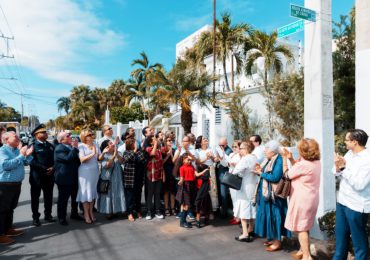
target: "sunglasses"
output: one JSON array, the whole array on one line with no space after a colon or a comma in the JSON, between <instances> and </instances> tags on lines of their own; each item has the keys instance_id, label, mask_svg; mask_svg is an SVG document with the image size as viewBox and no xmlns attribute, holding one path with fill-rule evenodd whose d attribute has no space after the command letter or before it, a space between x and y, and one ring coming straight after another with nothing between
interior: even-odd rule
<instances>
[{"instance_id":1,"label":"sunglasses","mask_svg":"<svg viewBox=\"0 0 370 260\"><path fill-rule=\"evenodd\" d=\"M110 128L108 128L104 131L112 130L111 126Z\"/></svg>"},{"instance_id":2,"label":"sunglasses","mask_svg":"<svg viewBox=\"0 0 370 260\"><path fill-rule=\"evenodd\" d=\"M232 146L232 148L240 148L237 146Z\"/></svg>"}]
</instances>

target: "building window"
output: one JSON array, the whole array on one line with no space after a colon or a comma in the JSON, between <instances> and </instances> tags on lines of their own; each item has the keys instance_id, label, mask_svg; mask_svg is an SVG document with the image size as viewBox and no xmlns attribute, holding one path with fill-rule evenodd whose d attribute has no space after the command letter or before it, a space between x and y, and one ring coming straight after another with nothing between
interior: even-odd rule
<instances>
[{"instance_id":1,"label":"building window","mask_svg":"<svg viewBox=\"0 0 370 260\"><path fill-rule=\"evenodd\" d=\"M221 124L221 109L219 108L215 108L215 124Z\"/></svg>"},{"instance_id":2,"label":"building window","mask_svg":"<svg viewBox=\"0 0 370 260\"><path fill-rule=\"evenodd\" d=\"M205 119L204 121L203 130L203 134L204 132L203 136L208 139L209 139L209 119Z\"/></svg>"}]
</instances>

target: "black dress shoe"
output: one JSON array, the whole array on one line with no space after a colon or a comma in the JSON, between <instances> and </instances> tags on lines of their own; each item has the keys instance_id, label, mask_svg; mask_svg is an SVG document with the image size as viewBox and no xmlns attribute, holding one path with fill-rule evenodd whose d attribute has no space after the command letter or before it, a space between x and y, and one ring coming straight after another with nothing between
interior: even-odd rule
<instances>
[{"instance_id":1,"label":"black dress shoe","mask_svg":"<svg viewBox=\"0 0 370 260\"><path fill-rule=\"evenodd\" d=\"M45 221L51 223L56 222L55 218L54 220L52 216L48 216L44 218Z\"/></svg>"},{"instance_id":2,"label":"black dress shoe","mask_svg":"<svg viewBox=\"0 0 370 260\"><path fill-rule=\"evenodd\" d=\"M39 219L34 219L33 221L33 225L38 227L38 226L42 225L41 224Z\"/></svg>"},{"instance_id":3,"label":"black dress shoe","mask_svg":"<svg viewBox=\"0 0 370 260\"><path fill-rule=\"evenodd\" d=\"M70 216L70 219L79 220L77 221L82 221L85 219L79 215L74 215L74 214Z\"/></svg>"},{"instance_id":4,"label":"black dress shoe","mask_svg":"<svg viewBox=\"0 0 370 260\"><path fill-rule=\"evenodd\" d=\"M65 226L69 225L69 223L64 219L60 219L59 222L59 224Z\"/></svg>"}]
</instances>

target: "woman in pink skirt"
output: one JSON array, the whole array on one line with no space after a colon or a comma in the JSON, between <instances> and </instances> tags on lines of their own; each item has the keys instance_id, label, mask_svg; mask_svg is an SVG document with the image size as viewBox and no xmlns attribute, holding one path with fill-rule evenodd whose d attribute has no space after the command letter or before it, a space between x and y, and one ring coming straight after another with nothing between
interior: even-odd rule
<instances>
[{"instance_id":1,"label":"woman in pink skirt","mask_svg":"<svg viewBox=\"0 0 370 260\"><path fill-rule=\"evenodd\" d=\"M283 160L283 168L285 173L291 180L291 190L289 199L288 210L284 227L291 231L297 232L300 245L300 249L297 253L292 255L294 258L307 260L312 259L309 248L309 231L313 226L319 202L319 193L321 169L319 144L313 139L307 138L300 140L297 147L299 152L300 157L296 162L293 158L292 155L285 147L281 153ZM292 168L288 171L287 159L292 163Z\"/></svg>"}]
</instances>

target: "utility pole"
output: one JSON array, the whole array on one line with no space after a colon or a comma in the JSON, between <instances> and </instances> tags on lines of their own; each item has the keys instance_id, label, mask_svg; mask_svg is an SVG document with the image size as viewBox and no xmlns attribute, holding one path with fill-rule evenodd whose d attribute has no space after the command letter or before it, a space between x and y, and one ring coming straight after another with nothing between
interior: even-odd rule
<instances>
[{"instance_id":1,"label":"utility pole","mask_svg":"<svg viewBox=\"0 0 370 260\"><path fill-rule=\"evenodd\" d=\"M11 55L10 52L9 44L9 40L14 40L14 37L9 37L5 36L2 34L1 33L0 38L4 38L6 45L6 53L2 53L0 56L0 58L14 58L14 55Z\"/></svg>"},{"instance_id":2,"label":"utility pole","mask_svg":"<svg viewBox=\"0 0 370 260\"><path fill-rule=\"evenodd\" d=\"M318 17L316 22L307 23L305 26L304 44L305 48L304 67L304 136L310 138L315 138L319 144L321 149L321 171L320 198L316 218L323 216L326 212L335 210L335 179L331 171L333 166L334 156L334 118L333 95L333 79L332 56L332 19L331 14L332 0L305 0L305 8L313 10L317 13ZM323 235L318 226L317 221L310 233L314 238L322 238Z\"/></svg>"},{"instance_id":3,"label":"utility pole","mask_svg":"<svg viewBox=\"0 0 370 260\"><path fill-rule=\"evenodd\" d=\"M369 1L365 0L356 0L355 9L356 7L356 73L355 71L356 87L355 101L356 109L356 128L359 128L370 134L370 123L366 113L368 110L368 99L370 92L369 88L370 76L369 70L370 60L370 31L369 27L370 17L370 5ZM367 142L367 147L369 147L370 141Z\"/></svg>"},{"instance_id":4,"label":"utility pole","mask_svg":"<svg viewBox=\"0 0 370 260\"><path fill-rule=\"evenodd\" d=\"M216 98L215 83L216 59L216 0L213 0L213 106L215 106L216 102Z\"/></svg>"}]
</instances>

